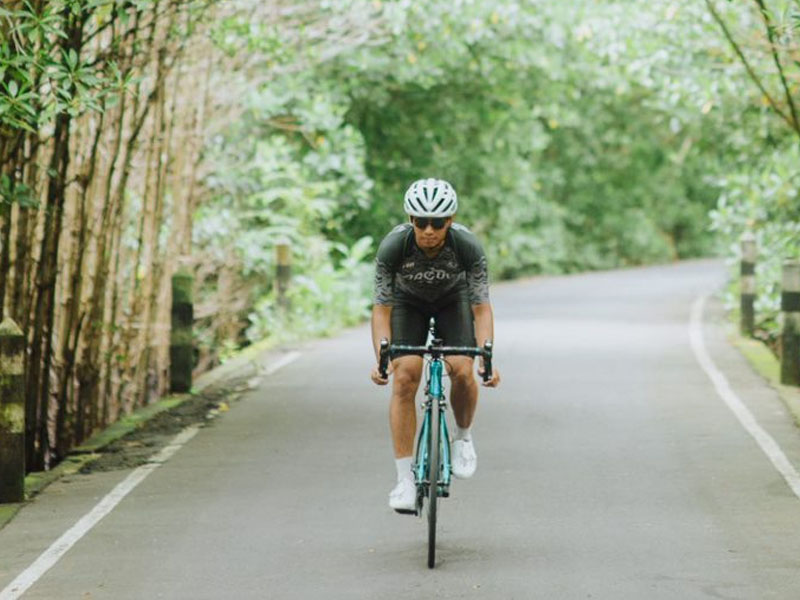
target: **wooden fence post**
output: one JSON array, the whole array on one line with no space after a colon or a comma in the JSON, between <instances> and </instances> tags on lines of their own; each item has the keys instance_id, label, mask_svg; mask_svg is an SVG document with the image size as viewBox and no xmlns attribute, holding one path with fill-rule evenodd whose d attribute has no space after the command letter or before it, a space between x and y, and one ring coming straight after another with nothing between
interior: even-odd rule
<instances>
[{"instance_id":1,"label":"wooden fence post","mask_svg":"<svg viewBox=\"0 0 800 600\"><path fill-rule=\"evenodd\" d=\"M170 388L172 392L184 393L190 391L192 386L192 371L194 364L194 358L192 332L193 320L193 275L186 270L180 269L172 276L172 300L170 346Z\"/></svg>"},{"instance_id":2,"label":"wooden fence post","mask_svg":"<svg viewBox=\"0 0 800 600\"><path fill-rule=\"evenodd\" d=\"M741 238L741 242L740 305L740 329L742 334L751 337L753 336L755 323L754 304L756 295L755 266L757 256L756 239L751 231L747 231Z\"/></svg>"},{"instance_id":3,"label":"wooden fence post","mask_svg":"<svg viewBox=\"0 0 800 600\"><path fill-rule=\"evenodd\" d=\"M24 369L25 337L13 320L6 318L0 324L0 503L15 503L24 501L25 451L25 402Z\"/></svg>"},{"instance_id":4,"label":"wooden fence post","mask_svg":"<svg viewBox=\"0 0 800 600\"><path fill-rule=\"evenodd\" d=\"M788 385L800 386L800 261L785 261L783 265L781 306L783 323L783 328L781 340L781 383Z\"/></svg>"},{"instance_id":5,"label":"wooden fence post","mask_svg":"<svg viewBox=\"0 0 800 600\"><path fill-rule=\"evenodd\" d=\"M288 241L279 241L276 247L276 287L277 299L279 307L285 310L288 309L289 305L286 293L288 289L291 276L291 247Z\"/></svg>"}]
</instances>

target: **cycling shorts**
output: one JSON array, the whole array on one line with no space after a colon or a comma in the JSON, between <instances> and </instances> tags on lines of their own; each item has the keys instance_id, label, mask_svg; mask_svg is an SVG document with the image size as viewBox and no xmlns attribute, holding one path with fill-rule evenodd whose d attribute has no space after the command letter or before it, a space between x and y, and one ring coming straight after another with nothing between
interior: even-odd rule
<instances>
[{"instance_id":1,"label":"cycling shorts","mask_svg":"<svg viewBox=\"0 0 800 600\"><path fill-rule=\"evenodd\" d=\"M391 315L392 343L400 345L424 345L427 340L430 318L436 318L436 335L442 339L445 346L476 346L472 307L467 289L461 289L445 296L432 303L426 302L408 295L398 294L394 300Z\"/></svg>"}]
</instances>

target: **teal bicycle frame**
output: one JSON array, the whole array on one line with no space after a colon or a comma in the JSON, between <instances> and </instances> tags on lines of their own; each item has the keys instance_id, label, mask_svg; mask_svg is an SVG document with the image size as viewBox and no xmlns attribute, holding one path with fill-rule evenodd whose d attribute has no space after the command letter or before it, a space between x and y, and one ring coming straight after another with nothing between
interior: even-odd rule
<instances>
[{"instance_id":1,"label":"teal bicycle frame","mask_svg":"<svg viewBox=\"0 0 800 600\"><path fill-rule=\"evenodd\" d=\"M492 344L488 339L483 348L471 347L452 347L442 346L442 341L434 336L435 323L432 318L430 330L433 340L429 346L390 345L387 339L381 340L380 359L379 370L385 378L390 357L401 355L409 355L430 356L427 367L423 423L418 434L414 470L418 492L417 503L417 511L421 508L422 497L431 497L429 488L433 486L437 491L437 496L448 497L452 474L449 435L445 417L446 402L443 384L444 366L444 357L449 355L480 356L484 359L484 382L492 378ZM429 461L432 436L431 425L434 406L439 411L437 420L439 428L441 471L435 478L429 474Z\"/></svg>"},{"instance_id":2,"label":"teal bicycle frame","mask_svg":"<svg viewBox=\"0 0 800 600\"><path fill-rule=\"evenodd\" d=\"M444 362L441 357L434 357L428 362L426 389L426 400L423 404L424 415L418 438L414 469L417 486L421 490L427 489L428 496L432 488L436 489L439 496L449 497L449 487L451 480L451 467L449 434L445 416L446 402L442 380L443 378ZM441 473L437 474L435 483L433 474L429 475L429 455L432 437L431 426L431 414L434 404L439 412L439 433L441 460Z\"/></svg>"}]
</instances>

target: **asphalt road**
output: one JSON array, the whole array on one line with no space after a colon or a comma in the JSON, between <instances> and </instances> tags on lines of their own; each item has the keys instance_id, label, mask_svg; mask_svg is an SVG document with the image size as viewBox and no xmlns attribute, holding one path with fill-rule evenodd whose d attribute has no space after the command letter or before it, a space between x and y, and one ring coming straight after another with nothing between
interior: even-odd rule
<instances>
[{"instance_id":1,"label":"asphalt road","mask_svg":"<svg viewBox=\"0 0 800 600\"><path fill-rule=\"evenodd\" d=\"M438 565L432 572L425 567L426 520L393 514L386 502L395 477L387 414L388 389L375 387L367 380L372 360L367 327L305 346L299 359L273 374L210 427L204 428L167 462L153 472L31 586L24 599L329 599L421 598L668 599L797 599L800 595L800 501L719 396L692 351L689 340L689 314L696 297L720 289L725 271L720 262L704 261L678 265L564 277L547 277L494 287L497 362L504 379L500 389L482 391L474 432L480 465L474 479L454 482L451 497L441 504ZM82 475L53 485L0 532L0 590L6 586L129 472ZM797 468L800 464L800 436L777 396L727 343L718 301L708 302L703 333L710 356L759 423Z\"/></svg>"}]
</instances>

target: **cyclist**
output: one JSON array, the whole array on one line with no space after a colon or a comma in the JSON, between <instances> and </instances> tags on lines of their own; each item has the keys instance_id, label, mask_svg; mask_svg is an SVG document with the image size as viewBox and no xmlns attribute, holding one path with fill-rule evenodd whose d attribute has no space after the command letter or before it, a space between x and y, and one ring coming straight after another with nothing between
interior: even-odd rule
<instances>
[{"instance_id":1,"label":"cyclist","mask_svg":"<svg viewBox=\"0 0 800 600\"><path fill-rule=\"evenodd\" d=\"M447 346L474 346L493 339L493 313L489 298L487 261L483 250L475 235L462 225L452 222L459 205L453 186L443 180L430 178L414 181L405 193L404 206L410 222L396 227L384 238L377 252L374 303L372 313L372 336L377 359L382 337L396 344L425 345L430 317L435 317L438 335ZM399 512L411 512L415 507L416 492L412 466L412 457L416 423L415 397L422 376L423 360L420 356L407 355L395 358L389 368L393 381L390 409L390 423L397 469L397 484L390 493L389 506ZM471 431L478 396L473 357L451 356L445 360L451 383L450 400L456 423L452 455L453 474L460 478L469 478L475 473L477 462ZM372 382L386 386L389 378L382 378L377 365L371 373ZM493 369L493 377L482 385L495 388L500 382L499 371ZM483 372L482 357L479 372Z\"/></svg>"}]
</instances>

